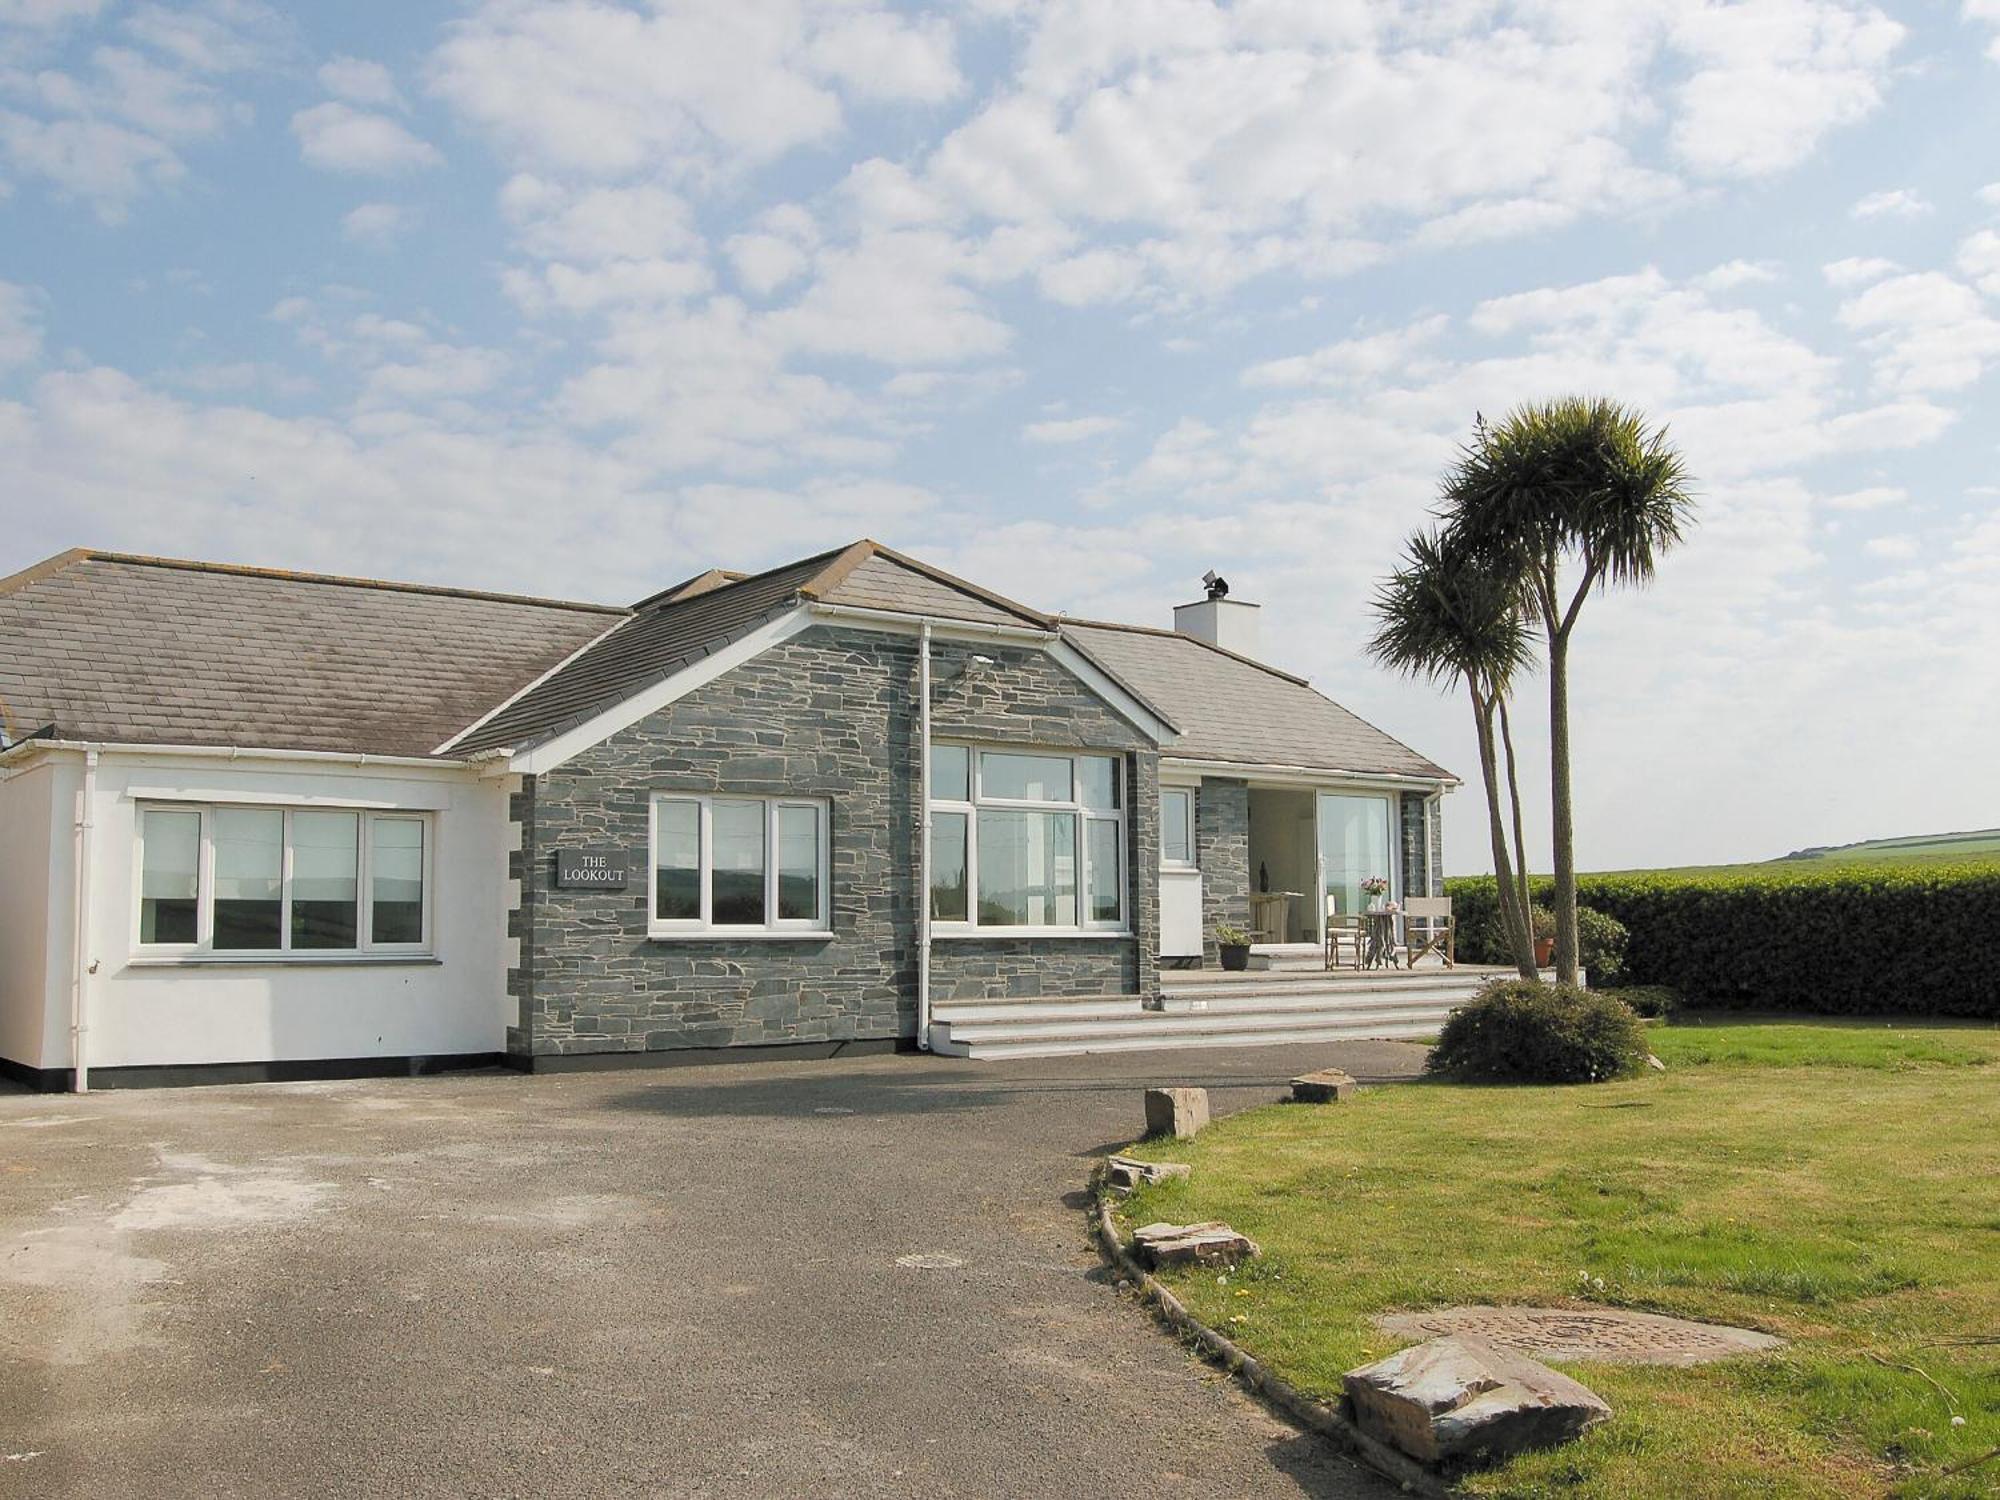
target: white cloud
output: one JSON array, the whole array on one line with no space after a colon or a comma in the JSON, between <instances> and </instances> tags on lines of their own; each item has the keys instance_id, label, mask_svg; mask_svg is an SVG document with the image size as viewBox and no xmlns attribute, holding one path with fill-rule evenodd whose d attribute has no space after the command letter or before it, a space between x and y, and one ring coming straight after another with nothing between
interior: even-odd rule
<instances>
[{"instance_id":1,"label":"white cloud","mask_svg":"<svg viewBox=\"0 0 2000 1500\"><path fill-rule=\"evenodd\" d=\"M700 0L645 12L581 0L528 4L518 0L487 0L453 28L430 62L430 85L468 124L488 134L509 158L534 168L613 178L656 172L693 177L769 161L796 147L828 139L843 127L842 94L871 101L933 103L957 91L948 23L936 18L914 20L870 0L842 4L779 0L744 6L735 0Z\"/></svg>"},{"instance_id":2,"label":"white cloud","mask_svg":"<svg viewBox=\"0 0 2000 1500\"><path fill-rule=\"evenodd\" d=\"M36 295L28 288L0 280L0 374L39 359L42 345L41 320Z\"/></svg>"},{"instance_id":3,"label":"white cloud","mask_svg":"<svg viewBox=\"0 0 2000 1500\"><path fill-rule=\"evenodd\" d=\"M392 75L384 65L375 61L342 56L330 60L318 69L317 78L321 88L334 97L356 105L397 108L403 103Z\"/></svg>"},{"instance_id":4,"label":"white cloud","mask_svg":"<svg viewBox=\"0 0 2000 1500\"><path fill-rule=\"evenodd\" d=\"M1840 323L1865 335L1863 345L1874 355L1877 385L1905 394L1960 389L1975 383L1989 364L2000 360L2000 319L1993 317L1974 288L1940 272L1921 272L1881 280L1839 306Z\"/></svg>"},{"instance_id":5,"label":"white cloud","mask_svg":"<svg viewBox=\"0 0 2000 1500\"><path fill-rule=\"evenodd\" d=\"M1876 257L1850 257L1828 263L1822 267L1822 273L1829 284L1838 288L1852 287L1879 280L1903 269L1896 261Z\"/></svg>"},{"instance_id":6,"label":"white cloud","mask_svg":"<svg viewBox=\"0 0 2000 1500\"><path fill-rule=\"evenodd\" d=\"M300 111L293 115L290 127L300 143L301 155L308 164L326 171L365 175L394 175L440 165L443 159L436 149L387 116L358 109L335 99Z\"/></svg>"},{"instance_id":7,"label":"white cloud","mask_svg":"<svg viewBox=\"0 0 2000 1500\"><path fill-rule=\"evenodd\" d=\"M1022 438L1029 443L1046 445L1069 444L1083 442L1121 430L1126 425L1122 419L1103 415L1095 415L1065 419L1047 419L1027 424L1022 430Z\"/></svg>"},{"instance_id":8,"label":"white cloud","mask_svg":"<svg viewBox=\"0 0 2000 1500\"><path fill-rule=\"evenodd\" d=\"M1871 556L1892 561L1907 561L1919 556L1921 546L1915 537L1906 535L1888 535L1869 539L1864 545L1865 552Z\"/></svg>"},{"instance_id":9,"label":"white cloud","mask_svg":"<svg viewBox=\"0 0 2000 1500\"><path fill-rule=\"evenodd\" d=\"M581 263L648 260L660 257L698 254L703 243L686 200L672 190L653 184L626 187L574 186L528 174L518 174L506 182L500 204L523 249L537 258Z\"/></svg>"},{"instance_id":10,"label":"white cloud","mask_svg":"<svg viewBox=\"0 0 2000 1500\"><path fill-rule=\"evenodd\" d=\"M215 0L179 12L143 5L125 17L116 40L104 39L71 66L63 66L61 51L47 51L68 24L94 15L97 7L29 3L0 18L22 28L14 38L29 37L26 51L0 53L0 167L45 184L58 198L86 202L105 223L121 223L139 197L180 184L189 172L182 152L250 119L249 108L229 98L217 83L221 76L269 62L279 25L270 11L246 0Z\"/></svg>"},{"instance_id":11,"label":"white cloud","mask_svg":"<svg viewBox=\"0 0 2000 1500\"><path fill-rule=\"evenodd\" d=\"M1679 90L1680 111L1671 131L1676 151L1698 171L1711 176L1756 177L1799 163L1828 131L1863 119L1879 107L1891 60L1905 29L1871 5L1789 0L1749 0L1743 4L1678 6L1671 28L1675 43L1696 61L1698 71Z\"/></svg>"},{"instance_id":12,"label":"white cloud","mask_svg":"<svg viewBox=\"0 0 2000 1500\"><path fill-rule=\"evenodd\" d=\"M1957 252L1956 267L1968 277L1989 297L2000 299L2000 231L1981 229L1962 241Z\"/></svg>"},{"instance_id":13,"label":"white cloud","mask_svg":"<svg viewBox=\"0 0 2000 1500\"><path fill-rule=\"evenodd\" d=\"M105 0L0 0L0 24L28 28L53 29L93 17L103 9Z\"/></svg>"},{"instance_id":14,"label":"white cloud","mask_svg":"<svg viewBox=\"0 0 2000 1500\"><path fill-rule=\"evenodd\" d=\"M1845 512L1859 512L1888 508L1906 503L1909 497L1906 489L1898 486L1875 486L1821 497L1819 503L1829 510Z\"/></svg>"},{"instance_id":15,"label":"white cloud","mask_svg":"<svg viewBox=\"0 0 2000 1500\"><path fill-rule=\"evenodd\" d=\"M1919 194L1907 189L1893 189L1874 192L1864 196L1852 205L1850 212L1853 217L1863 219L1890 217L1897 218L1909 218L1920 217L1933 211L1933 205Z\"/></svg>"},{"instance_id":16,"label":"white cloud","mask_svg":"<svg viewBox=\"0 0 2000 1500\"><path fill-rule=\"evenodd\" d=\"M373 202L358 206L342 217L342 233L347 240L374 249L385 249L391 246L413 227L419 217L417 210L408 206L385 202Z\"/></svg>"},{"instance_id":17,"label":"white cloud","mask_svg":"<svg viewBox=\"0 0 2000 1500\"><path fill-rule=\"evenodd\" d=\"M1975 195L1980 202L1991 207L2000 207L2000 181L1980 188Z\"/></svg>"}]
</instances>

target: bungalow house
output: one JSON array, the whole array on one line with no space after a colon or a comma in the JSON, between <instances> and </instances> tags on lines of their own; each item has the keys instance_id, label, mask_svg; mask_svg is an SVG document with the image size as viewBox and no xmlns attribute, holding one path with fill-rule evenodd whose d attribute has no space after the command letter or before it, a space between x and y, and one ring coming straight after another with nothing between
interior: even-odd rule
<instances>
[{"instance_id":1,"label":"bungalow house","mask_svg":"<svg viewBox=\"0 0 2000 1500\"><path fill-rule=\"evenodd\" d=\"M1217 923L1259 927L1272 952L1315 951L1326 891L1357 910L1361 879L1386 873L1401 894L1440 889L1439 796L1456 783L1443 769L1257 657L1256 609L1215 588L1160 629L1054 617L868 541L752 575L712 570L623 608L75 549L0 582L0 1070L39 1086L399 1072L503 1061L529 1070L716 1057L719 1049L973 1049L953 1034L1007 1004L1082 1024L1161 1011L1162 970L1213 964Z\"/></svg>"}]
</instances>

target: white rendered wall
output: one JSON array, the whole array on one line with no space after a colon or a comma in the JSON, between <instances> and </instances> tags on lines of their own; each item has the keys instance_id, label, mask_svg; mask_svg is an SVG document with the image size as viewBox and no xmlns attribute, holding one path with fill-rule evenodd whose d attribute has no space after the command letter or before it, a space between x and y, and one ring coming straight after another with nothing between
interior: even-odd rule
<instances>
[{"instance_id":1,"label":"white rendered wall","mask_svg":"<svg viewBox=\"0 0 2000 1500\"><path fill-rule=\"evenodd\" d=\"M121 754L100 758L93 856L91 949L100 967L90 982L88 1056L91 1067L408 1056L500 1052L512 1005L505 992L504 943L507 820L504 788L461 771ZM165 793L229 798L427 810L433 812L432 961L366 960L326 964L220 961L161 964L137 952L136 815L139 804Z\"/></svg>"},{"instance_id":2,"label":"white rendered wall","mask_svg":"<svg viewBox=\"0 0 2000 1500\"><path fill-rule=\"evenodd\" d=\"M73 766L45 762L0 782L0 1057L32 1068L65 1066L69 1047L67 1011L74 938L68 921L75 893L71 843L75 809L76 776Z\"/></svg>"}]
</instances>

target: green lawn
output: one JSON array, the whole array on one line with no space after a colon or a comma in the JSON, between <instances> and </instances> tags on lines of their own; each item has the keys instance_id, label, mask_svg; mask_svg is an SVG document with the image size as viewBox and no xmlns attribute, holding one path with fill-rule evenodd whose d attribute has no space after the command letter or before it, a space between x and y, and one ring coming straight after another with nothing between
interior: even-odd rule
<instances>
[{"instance_id":1,"label":"green lawn","mask_svg":"<svg viewBox=\"0 0 2000 1500\"><path fill-rule=\"evenodd\" d=\"M1616 1418L1572 1447L1515 1461L1467 1481L1475 1494L1633 1497L1901 1495L1967 1496L2000 1494L2000 1458L1951 1478L1942 1472L2000 1444L2000 1030L1991 1026L1783 1022L1653 1028L1650 1038L1669 1071L1615 1084L1561 1088L1382 1087L1334 1107L1279 1105L1227 1118L1190 1142L1147 1144L1140 1153L1194 1164L1191 1181L1141 1191L1123 1210L1127 1223L1224 1219L1265 1246L1265 1259L1225 1279L1209 1272L1169 1278L1193 1310L1308 1391L1336 1397L1342 1372L1398 1347L1368 1321L1378 1311L1471 1302L1597 1303L1744 1324L1794 1341L1778 1354L1687 1369L1570 1365L1615 1406Z\"/></svg>"}]
</instances>

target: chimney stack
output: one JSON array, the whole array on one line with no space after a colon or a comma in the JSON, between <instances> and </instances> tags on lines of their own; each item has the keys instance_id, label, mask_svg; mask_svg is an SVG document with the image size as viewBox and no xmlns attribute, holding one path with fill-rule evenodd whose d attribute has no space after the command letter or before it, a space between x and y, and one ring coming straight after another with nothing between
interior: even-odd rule
<instances>
[{"instance_id":1,"label":"chimney stack","mask_svg":"<svg viewBox=\"0 0 2000 1500\"><path fill-rule=\"evenodd\" d=\"M1174 629L1178 632L1244 656L1257 658L1260 650L1260 606L1230 598L1228 582L1212 569L1204 577L1206 597L1199 601L1174 607Z\"/></svg>"}]
</instances>

